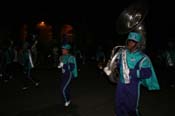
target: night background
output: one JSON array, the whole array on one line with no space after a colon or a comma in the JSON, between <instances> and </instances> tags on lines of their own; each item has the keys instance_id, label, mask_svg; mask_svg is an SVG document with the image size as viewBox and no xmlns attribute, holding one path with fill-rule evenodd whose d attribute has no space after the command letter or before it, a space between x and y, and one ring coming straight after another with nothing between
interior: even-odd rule
<instances>
[{"instance_id":1,"label":"night background","mask_svg":"<svg viewBox=\"0 0 175 116\"><path fill-rule=\"evenodd\" d=\"M131 4L137 0L125 0L121 1L103 1L99 2L87 1L76 2L70 1L71 2L58 1L58 3L51 1L40 1L42 2L37 1L33 2L33 1L20 2L18 3L11 1L1 4L1 12L0 10L1 16L1 31L4 27L8 30L12 31L12 33L19 30L23 24L28 24L31 30L36 28L34 27L38 22L43 21L53 26L54 35L57 35L61 26L67 23L73 25L74 29L77 33L81 33L81 39L86 41L87 33L90 38L87 39L93 38L93 42L98 41L106 43L107 40L112 40L116 41L118 39L116 29L116 21L120 13ZM174 15L173 11L174 7L172 1L154 1L148 0L150 1L145 1L148 3L149 9L148 13L144 21L146 22L146 29L148 38L147 42L153 44L153 46L161 47L164 39L173 38L174 26ZM157 39L160 43L158 44L156 43ZM59 39L56 36L55 39Z\"/></svg>"},{"instance_id":2,"label":"night background","mask_svg":"<svg viewBox=\"0 0 175 116\"><path fill-rule=\"evenodd\" d=\"M115 84L111 83L103 71L99 69L98 64L95 59L95 55L98 48L102 46L103 49L107 56L106 62L110 56L112 48L117 45L125 45L125 40L128 34L118 34L116 28L116 22L120 14L130 5L138 1L143 1L148 4L148 13L144 20L146 32L146 48L145 52L149 55L154 65L157 76L161 86L161 90L159 91L152 92L142 87L141 104L140 108L143 115L141 116L165 116L175 114L174 109L175 99L174 88L169 88L167 81L167 73L164 67L164 64L161 64L157 58L160 54L167 46L167 42L170 40L175 43L174 29L175 25L175 12L174 14L175 7L172 0L121 0L111 1L107 0L95 1L88 0L76 1L58 1L46 0L40 1L36 0L20 1L12 0L14 1L7 0L0 4L0 48L6 49L10 42L9 40L14 41L15 47L22 46L22 41L27 41L32 45L35 40L39 40L38 49L38 53L36 65L32 70L32 78L36 79L40 86L36 86L31 82L28 89L22 91L23 85L23 75L21 69L12 67L13 69L14 77L5 82L2 74L0 77L0 116L114 116L114 102ZM71 25L73 29L72 31L73 35L72 44L84 52L85 60L82 58L79 65L79 77L73 82L72 91L72 95L73 103L69 109L64 109L62 105L61 97L58 92L61 72L57 67L60 54L56 56L57 60L55 61L52 53L54 48L58 48L59 54L62 40L61 33L65 24Z\"/></svg>"}]
</instances>

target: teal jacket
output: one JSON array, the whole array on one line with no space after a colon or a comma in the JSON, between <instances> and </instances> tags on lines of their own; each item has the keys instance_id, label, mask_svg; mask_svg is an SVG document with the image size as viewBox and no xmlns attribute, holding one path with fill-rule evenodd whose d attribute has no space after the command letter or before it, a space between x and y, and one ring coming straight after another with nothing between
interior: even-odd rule
<instances>
[{"instance_id":1,"label":"teal jacket","mask_svg":"<svg viewBox=\"0 0 175 116\"><path fill-rule=\"evenodd\" d=\"M125 49L127 50L122 50L120 54L119 60L120 80L121 83L129 83L129 81L133 78L137 78L138 82L150 90L159 90L160 88L155 71L154 70L152 63L148 56L139 50L136 51L131 53L129 50ZM126 62L123 62L124 61Z\"/></svg>"},{"instance_id":2,"label":"teal jacket","mask_svg":"<svg viewBox=\"0 0 175 116\"><path fill-rule=\"evenodd\" d=\"M63 64L63 70L65 71L62 71L66 73L67 71L69 73L70 72L73 76L74 78L78 77L78 73L77 66L76 57L72 56L74 55L66 54L68 55L64 55L60 56L60 62L64 63Z\"/></svg>"}]
</instances>

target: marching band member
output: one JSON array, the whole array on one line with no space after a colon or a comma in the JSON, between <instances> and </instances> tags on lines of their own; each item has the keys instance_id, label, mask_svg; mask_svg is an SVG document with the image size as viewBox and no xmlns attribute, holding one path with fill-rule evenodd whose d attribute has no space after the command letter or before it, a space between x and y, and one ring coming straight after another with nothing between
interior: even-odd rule
<instances>
[{"instance_id":1,"label":"marching band member","mask_svg":"<svg viewBox=\"0 0 175 116\"><path fill-rule=\"evenodd\" d=\"M60 86L61 94L64 101L64 106L67 107L70 105L71 101L70 88L71 82L73 78L76 78L74 74L72 72L75 68L77 72L77 67L76 60L74 56L70 54L70 50L71 48L70 44L63 44L62 47L62 55L60 57L60 63L58 67L59 68L63 69L62 70L62 73Z\"/></svg>"},{"instance_id":2,"label":"marching band member","mask_svg":"<svg viewBox=\"0 0 175 116\"><path fill-rule=\"evenodd\" d=\"M142 37L140 33L134 32L130 32L127 39L126 44L126 49L123 49L120 53L117 65L118 66L119 74L119 81L118 81L115 95L116 97L116 101L115 99L116 106L115 110L116 116L139 116L139 109L138 111L139 106L140 88L141 85L145 86L149 90L159 90L160 88L152 63L149 57L144 53L142 51L140 48L140 43L142 39Z\"/></svg>"},{"instance_id":3,"label":"marching band member","mask_svg":"<svg viewBox=\"0 0 175 116\"><path fill-rule=\"evenodd\" d=\"M20 63L23 67L23 71L24 75L25 76L23 80L24 80L24 87L22 89L24 90L28 88L28 86L29 80L31 82L36 86L40 85L39 84L39 82L38 82L34 79L33 79L31 75L31 71L34 67L34 64L33 63L31 51L29 47L29 43L28 42L24 42L24 44L21 52L20 55L21 58Z\"/></svg>"}]
</instances>

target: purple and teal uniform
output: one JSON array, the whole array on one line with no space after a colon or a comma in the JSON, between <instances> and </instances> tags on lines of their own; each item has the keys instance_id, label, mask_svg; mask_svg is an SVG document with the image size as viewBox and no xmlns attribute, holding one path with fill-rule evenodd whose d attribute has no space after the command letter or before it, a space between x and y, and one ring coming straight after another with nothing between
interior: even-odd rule
<instances>
[{"instance_id":1,"label":"purple and teal uniform","mask_svg":"<svg viewBox=\"0 0 175 116\"><path fill-rule=\"evenodd\" d=\"M158 90L160 89L158 81L152 64L151 61L147 55L146 55L140 50L139 49L133 52L131 52L127 49L124 49L120 51L118 59L119 60L118 64L120 76L117 86L116 91L116 95L115 93L116 98L115 102L116 106L115 108L116 116L139 116L139 110L138 110L140 94L140 86L142 85L148 88L148 90Z\"/></svg>"},{"instance_id":2,"label":"purple and teal uniform","mask_svg":"<svg viewBox=\"0 0 175 116\"><path fill-rule=\"evenodd\" d=\"M62 55L60 59L61 59L61 61L63 64L62 70L61 83L60 87L63 99L64 99L64 102L70 101L70 96L71 98L70 93L70 87L71 81L74 77L73 76L72 71L75 67L76 63L75 65L76 61L75 63L75 57L69 54L65 55Z\"/></svg>"}]
</instances>

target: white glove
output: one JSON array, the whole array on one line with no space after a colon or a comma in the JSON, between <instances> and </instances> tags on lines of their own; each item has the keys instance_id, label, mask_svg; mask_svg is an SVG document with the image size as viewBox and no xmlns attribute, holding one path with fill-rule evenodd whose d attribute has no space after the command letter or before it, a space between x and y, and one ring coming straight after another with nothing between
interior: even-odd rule
<instances>
[{"instance_id":1,"label":"white glove","mask_svg":"<svg viewBox=\"0 0 175 116\"><path fill-rule=\"evenodd\" d=\"M108 67L106 67L105 66L104 71L108 77L111 73L111 69L110 71Z\"/></svg>"},{"instance_id":2,"label":"white glove","mask_svg":"<svg viewBox=\"0 0 175 116\"><path fill-rule=\"evenodd\" d=\"M64 62L60 62L60 64L56 67L61 68L62 68L64 64L62 63Z\"/></svg>"}]
</instances>

